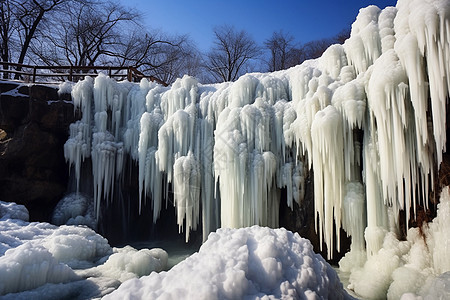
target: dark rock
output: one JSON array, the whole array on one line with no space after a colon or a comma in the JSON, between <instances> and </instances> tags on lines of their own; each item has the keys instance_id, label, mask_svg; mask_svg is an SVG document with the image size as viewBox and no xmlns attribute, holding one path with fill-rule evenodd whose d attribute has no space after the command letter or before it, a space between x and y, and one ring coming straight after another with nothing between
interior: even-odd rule
<instances>
[{"instance_id":1,"label":"dark rock","mask_svg":"<svg viewBox=\"0 0 450 300\"><path fill-rule=\"evenodd\" d=\"M30 221L49 221L54 207L67 190L69 167L64 158L63 147L68 137L68 127L75 119L72 103L58 98L57 89L51 87L31 85L19 87L29 91L30 96L24 96L25 90L0 96L0 200L22 204L26 206L30 213ZM11 84L0 84L0 91L11 89Z\"/></svg>"},{"instance_id":2,"label":"dark rock","mask_svg":"<svg viewBox=\"0 0 450 300\"><path fill-rule=\"evenodd\" d=\"M68 133L68 129L70 124L75 120L73 105L61 100L55 101L45 101L33 99L30 102L30 119L38 124L42 129L65 134Z\"/></svg>"},{"instance_id":3,"label":"dark rock","mask_svg":"<svg viewBox=\"0 0 450 300\"><path fill-rule=\"evenodd\" d=\"M0 98L0 122L1 128L8 132L13 130L22 124L26 123L29 112L29 99L22 97L16 97L8 95L2 95Z\"/></svg>"},{"instance_id":4,"label":"dark rock","mask_svg":"<svg viewBox=\"0 0 450 300\"><path fill-rule=\"evenodd\" d=\"M57 100L59 99L58 92L57 88L51 86L41 85L31 85L29 88L29 93L30 99L35 100L44 101Z\"/></svg>"},{"instance_id":5,"label":"dark rock","mask_svg":"<svg viewBox=\"0 0 450 300\"><path fill-rule=\"evenodd\" d=\"M13 90L18 88L20 85L19 83L9 82L0 82L0 93L5 93Z\"/></svg>"},{"instance_id":6,"label":"dark rock","mask_svg":"<svg viewBox=\"0 0 450 300\"><path fill-rule=\"evenodd\" d=\"M23 95L29 96L30 92L29 86L25 85L20 85L22 86L19 86L17 90L18 94Z\"/></svg>"}]
</instances>

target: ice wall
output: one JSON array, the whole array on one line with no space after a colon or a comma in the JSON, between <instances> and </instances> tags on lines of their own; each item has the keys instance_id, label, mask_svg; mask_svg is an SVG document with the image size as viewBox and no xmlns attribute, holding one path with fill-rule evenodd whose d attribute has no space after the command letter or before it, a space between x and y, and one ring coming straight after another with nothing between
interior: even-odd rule
<instances>
[{"instance_id":1,"label":"ice wall","mask_svg":"<svg viewBox=\"0 0 450 300\"><path fill-rule=\"evenodd\" d=\"M163 207L168 205L168 194L173 192L178 224L188 240L190 229L195 230L201 218L204 237L218 227L241 227L256 224L277 227L280 190L286 188L288 205L302 201L304 179L309 168L314 168L315 213L317 230L329 248L339 246L339 233L334 241L334 229L342 227L353 237L352 251L363 264L365 254L374 255L382 245L386 232L398 230L398 210L405 210L408 219L420 201L427 205L428 192L434 187L435 169L440 165L446 142L446 107L449 96L450 76L450 2L443 0L400 0L396 6L381 10L373 5L362 9L352 26L351 37L342 45L332 45L319 59L309 61L288 70L264 74L246 74L233 83L203 85L187 75L168 88L142 79L139 85L125 82L118 83L104 76L79 82L72 91L75 106L83 111L83 119L71 126L71 136L65 146L65 155L78 177L83 160L90 157L92 162L97 216L100 206L112 200L115 187L119 189L125 160L127 156L138 163L140 196L137 202L150 201L155 221Z\"/></svg>"}]
</instances>

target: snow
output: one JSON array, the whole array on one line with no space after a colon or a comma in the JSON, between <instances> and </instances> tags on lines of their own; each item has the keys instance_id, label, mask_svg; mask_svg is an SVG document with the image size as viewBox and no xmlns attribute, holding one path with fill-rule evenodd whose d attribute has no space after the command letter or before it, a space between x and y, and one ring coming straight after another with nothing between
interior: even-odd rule
<instances>
[{"instance_id":1,"label":"snow","mask_svg":"<svg viewBox=\"0 0 450 300\"><path fill-rule=\"evenodd\" d=\"M0 295L36 288L46 283L62 283L71 280L75 280L76 276L74 272L66 265L59 263L46 248L38 246L34 246L30 243L25 243L18 247L6 251L4 255L0 259L0 265L2 281L0 285Z\"/></svg>"},{"instance_id":2,"label":"snow","mask_svg":"<svg viewBox=\"0 0 450 300\"><path fill-rule=\"evenodd\" d=\"M122 248L111 248L107 240L88 227L63 225L59 227L46 223L27 222L28 212L24 206L13 203L0 202L0 297L7 299L60 299L66 297L73 299L86 299L103 296L119 286L121 281L149 274L153 271L160 271L166 269L168 260L167 253L161 249L147 249L137 250L129 246Z\"/></svg>"},{"instance_id":3,"label":"snow","mask_svg":"<svg viewBox=\"0 0 450 300\"><path fill-rule=\"evenodd\" d=\"M122 282L124 282L129 279L147 275L154 271L159 272L165 270L168 262L168 254L163 250L158 248L137 250L130 246L126 246L123 248L113 248L114 253L101 265L90 269L78 272L78 274L87 277L99 276L101 275L116 279Z\"/></svg>"},{"instance_id":4,"label":"snow","mask_svg":"<svg viewBox=\"0 0 450 300\"><path fill-rule=\"evenodd\" d=\"M200 250L167 272L156 273L136 279L129 280L123 284L115 291L103 299L177 299L257 299L261 298L274 299L288 298L301 299L326 299L331 297L337 299L352 299L344 290L334 269L319 255L313 252L311 243L298 235L283 229L270 229L266 227L253 226L239 229L220 229L210 234L207 241L201 246Z\"/></svg>"},{"instance_id":5,"label":"snow","mask_svg":"<svg viewBox=\"0 0 450 300\"><path fill-rule=\"evenodd\" d=\"M20 89L26 87L28 88L32 85L25 83L12 81L11 83L17 84L15 85L18 85L14 88L8 91L5 91L1 92L1 96L21 97L27 98L30 96L27 94L23 94L19 92ZM9 83L11 82L8 79L7 83Z\"/></svg>"},{"instance_id":6,"label":"snow","mask_svg":"<svg viewBox=\"0 0 450 300\"><path fill-rule=\"evenodd\" d=\"M76 84L74 83L69 81L65 81L60 84L59 83L58 92L59 95L64 94L71 94L73 86Z\"/></svg>"},{"instance_id":7,"label":"snow","mask_svg":"<svg viewBox=\"0 0 450 300\"><path fill-rule=\"evenodd\" d=\"M95 230L97 227L97 221L94 214L94 206L93 199L86 195L79 193L74 193L66 195L63 199L61 199L53 211L52 220L52 224L59 225L85 225Z\"/></svg>"},{"instance_id":8,"label":"snow","mask_svg":"<svg viewBox=\"0 0 450 300\"><path fill-rule=\"evenodd\" d=\"M24 221L28 221L29 219L29 213L25 206L24 205L20 205L12 202L8 202L0 201L0 220L15 219Z\"/></svg>"}]
</instances>

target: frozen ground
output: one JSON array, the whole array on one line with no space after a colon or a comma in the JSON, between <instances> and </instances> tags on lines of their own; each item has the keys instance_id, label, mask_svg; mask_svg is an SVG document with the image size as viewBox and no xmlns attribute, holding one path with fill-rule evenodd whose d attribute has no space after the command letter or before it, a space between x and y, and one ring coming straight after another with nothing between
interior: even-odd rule
<instances>
[{"instance_id":1,"label":"frozen ground","mask_svg":"<svg viewBox=\"0 0 450 300\"><path fill-rule=\"evenodd\" d=\"M56 226L46 223L28 222L28 212L24 206L0 201L0 298L7 299L88 299L105 295L118 287L122 282L132 278L150 274L153 271L161 271L167 267L168 257L166 252L161 249L147 249L137 250L129 246L121 248L111 248L106 239L96 233L92 229L82 226Z\"/></svg>"},{"instance_id":2,"label":"frozen ground","mask_svg":"<svg viewBox=\"0 0 450 300\"><path fill-rule=\"evenodd\" d=\"M0 244L0 294L3 299L89 299L103 296L118 288L122 282L128 282L113 294L108 295L106 299L122 299L130 296L145 299L165 296L188 299L235 299L268 296L274 298L289 296L296 298L306 296L327 298L333 295L343 299L348 297L335 271L320 255L314 253L310 242L284 229L271 229L257 226L235 230L229 229L221 229L211 234L200 250L177 265L167 272L159 272L167 268L168 258L167 253L160 249L145 249L137 250L129 246L121 248L111 248L106 240L88 227L72 225L55 226L47 223L31 223L27 221L28 213L25 207L11 203L0 202Z\"/></svg>"},{"instance_id":3,"label":"frozen ground","mask_svg":"<svg viewBox=\"0 0 450 300\"><path fill-rule=\"evenodd\" d=\"M0 299L90 299L104 296L108 299L222 299L337 299L350 299L335 271L322 257L314 253L309 241L284 229L272 229L256 226L238 229L220 229L210 235L199 251L188 257L168 271L168 257L165 251L157 248L137 250L129 246L121 248L111 248L106 240L87 227L63 225L59 227L45 223L28 223L28 211L23 206L0 201ZM407 241L399 241L387 232L382 249L360 268L353 269L350 275L344 262L355 254L351 252L341 263L340 274L352 290L351 294L366 299L447 299L450 295L450 263L447 257L450 238L447 234L450 221L450 195L447 187L441 198L437 218L425 227L426 238L418 237L418 229L409 229Z\"/></svg>"}]
</instances>

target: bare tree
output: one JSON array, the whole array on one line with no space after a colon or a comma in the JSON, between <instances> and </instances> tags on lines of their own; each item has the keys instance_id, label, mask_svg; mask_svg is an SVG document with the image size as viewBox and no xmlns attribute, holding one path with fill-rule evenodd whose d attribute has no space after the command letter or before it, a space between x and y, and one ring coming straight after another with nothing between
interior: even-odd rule
<instances>
[{"instance_id":1,"label":"bare tree","mask_svg":"<svg viewBox=\"0 0 450 300\"><path fill-rule=\"evenodd\" d=\"M64 13L55 16L52 21L52 26L47 26L46 30L42 32L41 38L33 44L33 53L46 64L67 64L75 66L88 66L93 65L105 56L108 56L115 46L122 43L120 32L124 23L132 24L138 16L138 14L112 2L81 2L73 2L65 6Z\"/></svg>"},{"instance_id":2,"label":"bare tree","mask_svg":"<svg viewBox=\"0 0 450 300\"><path fill-rule=\"evenodd\" d=\"M20 64L24 62L28 50L32 41L35 37L35 35L41 24L45 19L44 17L67 0L18 0L12 0L10 1L14 8L15 17L20 25L18 28L18 36L20 40L21 48L17 62Z\"/></svg>"},{"instance_id":3,"label":"bare tree","mask_svg":"<svg viewBox=\"0 0 450 300\"><path fill-rule=\"evenodd\" d=\"M148 59L152 59L152 64L147 64L153 68L153 73L159 78L168 83L174 82L176 78L179 78L186 74L198 77L200 70L199 52L188 38L184 36L176 38L172 38L172 43L167 43L161 44L160 52L147 57ZM160 66L156 68L154 67L155 63Z\"/></svg>"},{"instance_id":4,"label":"bare tree","mask_svg":"<svg viewBox=\"0 0 450 300\"><path fill-rule=\"evenodd\" d=\"M338 33L332 38L333 42L339 44L344 44L345 41L350 37L350 33L351 33L350 27L349 27L342 30Z\"/></svg>"},{"instance_id":5,"label":"bare tree","mask_svg":"<svg viewBox=\"0 0 450 300\"><path fill-rule=\"evenodd\" d=\"M292 35L286 34L282 30L273 33L271 37L264 42L265 47L270 51L270 56L267 62L269 72L285 69L292 66L289 64L290 60L289 56L293 54L292 50L294 45L293 44L294 39Z\"/></svg>"},{"instance_id":6,"label":"bare tree","mask_svg":"<svg viewBox=\"0 0 450 300\"><path fill-rule=\"evenodd\" d=\"M0 57L2 62L10 62L10 46L12 39L13 32L16 24L16 19L15 19L11 8L11 4L9 0L4 0L0 2L0 36L1 40L0 45ZM10 73L3 73L3 78L8 78ZM8 69L8 65L4 65L3 68Z\"/></svg>"},{"instance_id":7,"label":"bare tree","mask_svg":"<svg viewBox=\"0 0 450 300\"><path fill-rule=\"evenodd\" d=\"M182 74L185 63L196 50L185 36L168 36L160 31L148 31L140 24L141 16L133 10L110 1L106 2L93 1L89 2L80 1L66 6L63 13L54 17L52 26L47 26L47 30L42 32L40 39L34 39L32 47L34 55L42 62L49 65L91 66L95 64L121 66L134 66L147 75L154 76L169 84Z\"/></svg>"},{"instance_id":8,"label":"bare tree","mask_svg":"<svg viewBox=\"0 0 450 300\"><path fill-rule=\"evenodd\" d=\"M314 59L320 57L324 53L327 48L333 44L343 44L346 39L350 36L350 29L344 29L331 38L327 38L316 40L311 41L299 47L294 47L289 50L287 57L287 67L296 66L294 65L300 64L306 60L310 59Z\"/></svg>"},{"instance_id":9,"label":"bare tree","mask_svg":"<svg viewBox=\"0 0 450 300\"><path fill-rule=\"evenodd\" d=\"M195 62L195 57L199 55L198 51L187 36L169 36L159 31L148 32L144 35L141 33L146 31L142 29L136 34L128 35L129 39L123 38L126 43L122 44L114 52L108 53L112 56L121 59L121 65L132 65L140 69L143 73L152 75L167 83L172 83L177 78L187 74L196 76L198 70L194 70L193 65Z\"/></svg>"},{"instance_id":10,"label":"bare tree","mask_svg":"<svg viewBox=\"0 0 450 300\"><path fill-rule=\"evenodd\" d=\"M214 30L215 39L213 48L206 54L206 61L205 66L210 73L216 80L227 81L233 81L237 79L250 61L259 57L261 53L260 47L256 43L245 30L237 31L233 27L225 25L225 26L216 27Z\"/></svg>"},{"instance_id":11,"label":"bare tree","mask_svg":"<svg viewBox=\"0 0 450 300\"><path fill-rule=\"evenodd\" d=\"M327 48L333 44L342 44L350 35L350 29L344 29L334 36L330 38L326 38L312 41L308 43L303 46L303 51L305 54L306 59L312 59L320 57L324 53Z\"/></svg>"},{"instance_id":12,"label":"bare tree","mask_svg":"<svg viewBox=\"0 0 450 300\"><path fill-rule=\"evenodd\" d=\"M7 62L9 61L9 42L11 38L13 25L14 21L15 21L12 15L11 6L9 0L5 0L0 2L0 34L1 40L0 49L0 53L2 61Z\"/></svg>"}]
</instances>

